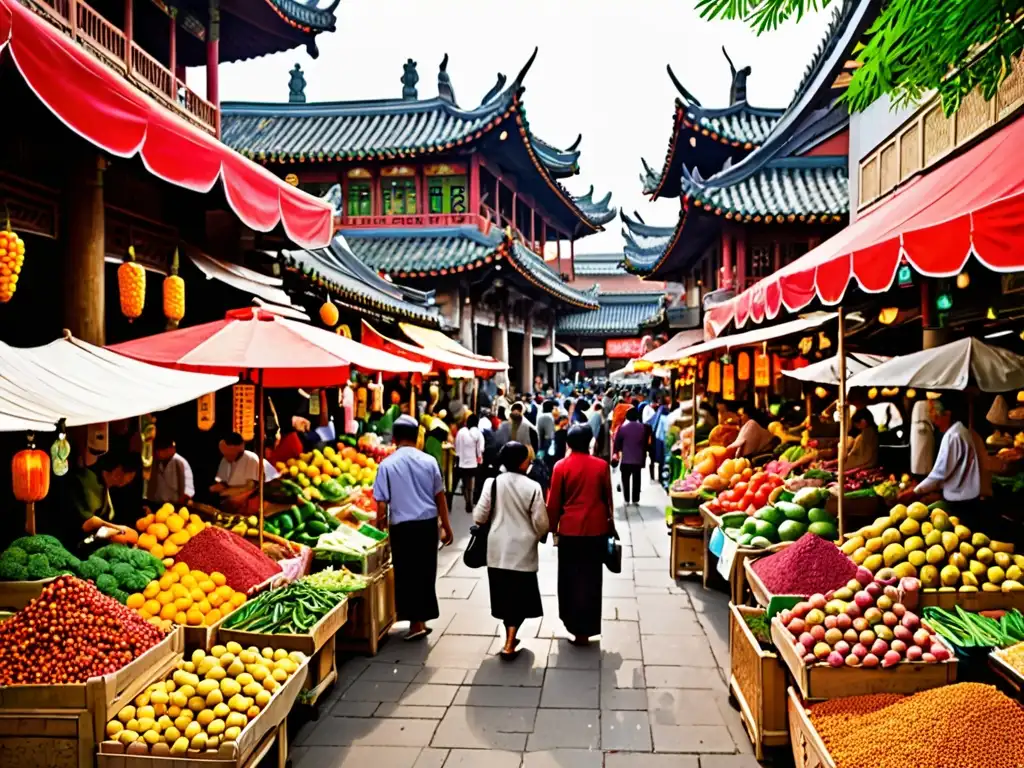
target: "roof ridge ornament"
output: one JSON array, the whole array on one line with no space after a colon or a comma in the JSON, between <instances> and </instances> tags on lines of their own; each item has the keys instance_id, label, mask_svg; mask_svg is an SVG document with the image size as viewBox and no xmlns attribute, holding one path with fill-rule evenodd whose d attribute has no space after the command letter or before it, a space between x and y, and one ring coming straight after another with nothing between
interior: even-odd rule
<instances>
[{"instance_id":1,"label":"roof ridge ornament","mask_svg":"<svg viewBox=\"0 0 1024 768\"><path fill-rule=\"evenodd\" d=\"M438 93L440 99L454 106L457 106L456 98L450 76L447 71L447 67L449 60L449 56L446 52L439 68L438 79Z\"/></svg>"},{"instance_id":2,"label":"roof ridge ornament","mask_svg":"<svg viewBox=\"0 0 1024 768\"><path fill-rule=\"evenodd\" d=\"M751 74L752 69L749 65L739 70L736 69L723 44L722 51L729 65L732 78L730 89L730 105L734 105L738 103L747 101L747 77Z\"/></svg>"},{"instance_id":3,"label":"roof ridge ornament","mask_svg":"<svg viewBox=\"0 0 1024 768\"><path fill-rule=\"evenodd\" d=\"M482 107L494 99L503 89L507 81L507 76L500 72L497 75L497 79L495 84L485 95L481 101L480 106Z\"/></svg>"},{"instance_id":4,"label":"roof ridge ornament","mask_svg":"<svg viewBox=\"0 0 1024 768\"><path fill-rule=\"evenodd\" d=\"M681 96L686 104L698 107L702 106L699 100L690 92L682 84L673 71L670 64L666 64L666 68L667 72L673 84Z\"/></svg>"},{"instance_id":5,"label":"roof ridge ornament","mask_svg":"<svg viewBox=\"0 0 1024 768\"><path fill-rule=\"evenodd\" d=\"M523 80L535 61L539 51L539 47L535 46L534 51L513 82L515 90L517 90L522 87Z\"/></svg>"},{"instance_id":6,"label":"roof ridge ornament","mask_svg":"<svg viewBox=\"0 0 1024 768\"><path fill-rule=\"evenodd\" d=\"M576 139L566 150L566 152L573 152L577 150L582 140L582 133L579 133Z\"/></svg>"},{"instance_id":7,"label":"roof ridge ornament","mask_svg":"<svg viewBox=\"0 0 1024 768\"><path fill-rule=\"evenodd\" d=\"M417 69L417 63L413 59L409 58L403 66L404 70L401 80L403 86L402 97L405 100L417 100L418 96L416 85L419 80Z\"/></svg>"},{"instance_id":8,"label":"roof ridge ornament","mask_svg":"<svg viewBox=\"0 0 1024 768\"><path fill-rule=\"evenodd\" d=\"M299 63L295 63L294 68L290 71L289 90L289 103L306 103L306 98L304 91L306 84L306 80Z\"/></svg>"}]
</instances>

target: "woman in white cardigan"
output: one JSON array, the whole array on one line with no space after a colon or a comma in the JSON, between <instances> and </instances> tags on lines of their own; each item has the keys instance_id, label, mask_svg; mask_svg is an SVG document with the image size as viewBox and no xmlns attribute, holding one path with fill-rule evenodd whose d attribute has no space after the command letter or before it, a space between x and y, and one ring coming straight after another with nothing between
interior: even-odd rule
<instances>
[{"instance_id":1,"label":"woman in white cardigan","mask_svg":"<svg viewBox=\"0 0 1024 768\"><path fill-rule=\"evenodd\" d=\"M487 541L487 563L492 617L503 621L506 631L506 640L500 656L505 659L514 659L518 654L517 630L526 619L543 616L543 612L537 577L538 566L538 544L548 531L549 525L543 492L539 484L525 475L530 463L529 449L521 443L509 442L501 449L500 460L506 471L497 477L486 481L473 514L476 525L490 523Z\"/></svg>"}]
</instances>

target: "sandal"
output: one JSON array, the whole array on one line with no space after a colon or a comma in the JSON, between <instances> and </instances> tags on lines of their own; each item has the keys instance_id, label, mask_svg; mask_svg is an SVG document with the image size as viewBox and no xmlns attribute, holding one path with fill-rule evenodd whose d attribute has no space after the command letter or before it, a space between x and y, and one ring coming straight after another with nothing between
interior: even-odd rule
<instances>
[{"instance_id":1,"label":"sandal","mask_svg":"<svg viewBox=\"0 0 1024 768\"><path fill-rule=\"evenodd\" d=\"M432 633L432 629L428 627L413 633L407 634L402 641L409 642L420 640Z\"/></svg>"}]
</instances>

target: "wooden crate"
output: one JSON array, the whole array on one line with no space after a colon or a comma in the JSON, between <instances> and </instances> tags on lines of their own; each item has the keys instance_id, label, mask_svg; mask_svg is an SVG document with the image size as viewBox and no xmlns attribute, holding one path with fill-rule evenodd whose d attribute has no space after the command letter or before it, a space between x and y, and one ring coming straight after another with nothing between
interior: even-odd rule
<instances>
[{"instance_id":1,"label":"wooden crate","mask_svg":"<svg viewBox=\"0 0 1024 768\"><path fill-rule=\"evenodd\" d=\"M751 739L757 760L763 760L765 747L785 746L790 740L786 719L786 674L777 654L763 650L744 620L744 615L765 613L764 609L730 604L729 644L731 664L730 689L739 704L741 719Z\"/></svg>"},{"instance_id":2,"label":"wooden crate","mask_svg":"<svg viewBox=\"0 0 1024 768\"><path fill-rule=\"evenodd\" d=\"M1024 676L1017 669L1007 662L1005 655L1005 649L996 649L989 654L989 666L998 679L1007 693L1024 702Z\"/></svg>"},{"instance_id":3,"label":"wooden crate","mask_svg":"<svg viewBox=\"0 0 1024 768\"><path fill-rule=\"evenodd\" d=\"M958 592L941 592L936 589L922 589L919 593L919 600L918 607L937 606L950 611L958 605L967 611L974 612L986 610L1006 610L1015 609L1024 611L1024 591L1008 592L987 592L981 591L968 593Z\"/></svg>"},{"instance_id":4,"label":"wooden crate","mask_svg":"<svg viewBox=\"0 0 1024 768\"><path fill-rule=\"evenodd\" d=\"M373 576L365 589L350 596L351 604L349 620L337 637L337 649L375 655L380 642L396 620L393 566L388 566Z\"/></svg>"},{"instance_id":5,"label":"wooden crate","mask_svg":"<svg viewBox=\"0 0 1024 768\"><path fill-rule=\"evenodd\" d=\"M673 580L682 576L693 573L703 573L705 565L704 529L685 526L681 524L673 524L670 533L671 539L670 576Z\"/></svg>"},{"instance_id":6,"label":"wooden crate","mask_svg":"<svg viewBox=\"0 0 1024 768\"><path fill-rule=\"evenodd\" d=\"M13 581L3 582L0 591L0 609L10 610L14 612L19 611L40 595L43 589L55 579L53 578L33 581Z\"/></svg>"},{"instance_id":7,"label":"wooden crate","mask_svg":"<svg viewBox=\"0 0 1024 768\"><path fill-rule=\"evenodd\" d=\"M123 753L123 746L115 741L102 741L97 759L98 768L255 768L269 752L276 741L277 747L276 762L277 768L285 768L288 753L287 718L300 694L308 673L308 659L296 671L274 695L267 707L243 729L236 742L223 745L218 752L191 752L184 757L156 757L148 755L128 755Z\"/></svg>"},{"instance_id":8,"label":"wooden crate","mask_svg":"<svg viewBox=\"0 0 1024 768\"><path fill-rule=\"evenodd\" d=\"M223 623L230 615L224 616L212 626L184 626L184 635L185 647L190 650L199 649L209 651L218 641L218 633Z\"/></svg>"},{"instance_id":9,"label":"wooden crate","mask_svg":"<svg viewBox=\"0 0 1024 768\"><path fill-rule=\"evenodd\" d=\"M179 626L160 643L117 672L79 684L55 686L37 685L0 688L0 768L63 768L92 766L96 743L103 739L106 723L158 676L169 674L183 657L185 632Z\"/></svg>"},{"instance_id":10,"label":"wooden crate","mask_svg":"<svg viewBox=\"0 0 1024 768\"><path fill-rule=\"evenodd\" d=\"M833 667L823 662L808 666L797 651L790 634L783 626L779 617L773 617L771 628L772 639L780 657L789 669L797 689L805 700L811 701L879 693L909 694L953 683L956 679L958 663L954 652L940 636L939 640L950 650L950 660L932 663L904 661L890 668Z\"/></svg>"},{"instance_id":11,"label":"wooden crate","mask_svg":"<svg viewBox=\"0 0 1024 768\"><path fill-rule=\"evenodd\" d=\"M837 768L828 751L810 720L805 704L795 689L791 687L788 690L788 721L795 766L799 768Z\"/></svg>"}]
</instances>

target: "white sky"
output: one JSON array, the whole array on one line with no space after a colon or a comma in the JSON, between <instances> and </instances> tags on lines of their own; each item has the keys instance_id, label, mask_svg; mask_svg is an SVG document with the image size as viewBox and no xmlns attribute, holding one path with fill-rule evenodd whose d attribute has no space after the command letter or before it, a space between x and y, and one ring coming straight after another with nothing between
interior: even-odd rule
<instances>
[{"instance_id":1,"label":"white sky","mask_svg":"<svg viewBox=\"0 0 1024 768\"><path fill-rule=\"evenodd\" d=\"M337 13L337 32L317 37L320 56L314 61L302 49L221 67L221 101L287 101L290 68L298 61L306 74L308 102L400 97L402 66L409 56L418 62L420 98L435 97L438 66L446 51L450 57L448 69L460 105L473 108L493 85L498 70L513 79L537 44L541 51L525 82L524 102L533 132L556 146L567 146L582 132L581 174L562 182L575 194L583 193L592 182L599 197L611 188L612 203L630 212L637 209L649 224L674 224L678 209L677 200L650 203L640 190L641 155L658 170L664 159L672 123L676 92L664 69L668 63L691 93L708 107L727 106L731 72L719 48L724 44L737 67L752 66L747 98L754 106L785 107L825 30L830 11L757 38L743 23L704 22L694 10L693 0L391 0L341 0ZM621 222L616 219L602 232L577 243L578 253L622 251ZM190 84L202 93L206 80L201 69L190 72Z\"/></svg>"}]
</instances>

